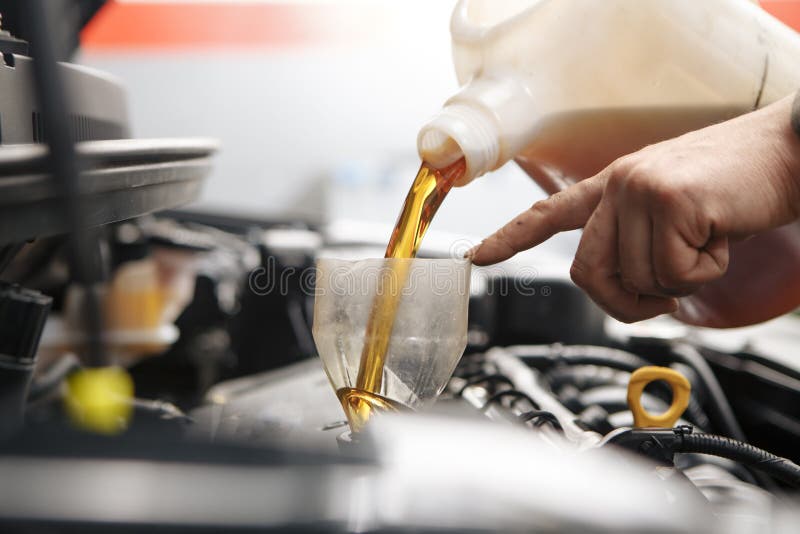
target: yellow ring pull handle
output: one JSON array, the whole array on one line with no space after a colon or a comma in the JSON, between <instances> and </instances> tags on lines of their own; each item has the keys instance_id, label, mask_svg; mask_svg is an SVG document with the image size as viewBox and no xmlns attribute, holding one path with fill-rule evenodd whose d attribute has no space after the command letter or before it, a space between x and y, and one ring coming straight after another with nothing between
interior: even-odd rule
<instances>
[{"instance_id":1,"label":"yellow ring pull handle","mask_svg":"<svg viewBox=\"0 0 800 534\"><path fill-rule=\"evenodd\" d=\"M669 368L654 366L647 366L637 369L630 377L627 393L627 401L634 418L634 427L641 428L672 428L687 408L690 398L691 387L689 382L681 373ZM641 397L645 387L650 383L658 380L663 380L669 385L672 391L672 403L665 413L655 415L650 413L641 405Z\"/></svg>"}]
</instances>

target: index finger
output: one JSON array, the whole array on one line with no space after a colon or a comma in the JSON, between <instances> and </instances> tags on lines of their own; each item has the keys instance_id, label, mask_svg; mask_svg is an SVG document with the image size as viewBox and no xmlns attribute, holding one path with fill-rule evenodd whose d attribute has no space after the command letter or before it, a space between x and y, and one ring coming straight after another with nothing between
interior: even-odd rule
<instances>
[{"instance_id":1,"label":"index finger","mask_svg":"<svg viewBox=\"0 0 800 534\"><path fill-rule=\"evenodd\" d=\"M557 233L583 227L594 211L602 195L606 175L605 171L594 177L584 180L566 189L532 205L529 209L521 213L503 227L467 253L475 265L490 265L507 259L519 252L533 247L545 241Z\"/></svg>"}]
</instances>

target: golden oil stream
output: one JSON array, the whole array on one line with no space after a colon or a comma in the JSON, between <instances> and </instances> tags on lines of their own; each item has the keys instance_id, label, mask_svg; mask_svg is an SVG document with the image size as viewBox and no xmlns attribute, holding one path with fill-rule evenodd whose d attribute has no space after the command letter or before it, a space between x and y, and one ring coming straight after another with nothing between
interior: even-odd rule
<instances>
[{"instance_id":1,"label":"golden oil stream","mask_svg":"<svg viewBox=\"0 0 800 534\"><path fill-rule=\"evenodd\" d=\"M376 410L396 410L403 405L381 396L384 367L395 317L401 294L408 272L410 262L386 262L380 275L371 313L367 325L355 388L342 388L337 392L353 432L361 430ZM443 169L435 169L424 161L408 193L386 249L385 258L415 258L422 240L435 214L452 186L466 172L466 164L463 158Z\"/></svg>"}]
</instances>

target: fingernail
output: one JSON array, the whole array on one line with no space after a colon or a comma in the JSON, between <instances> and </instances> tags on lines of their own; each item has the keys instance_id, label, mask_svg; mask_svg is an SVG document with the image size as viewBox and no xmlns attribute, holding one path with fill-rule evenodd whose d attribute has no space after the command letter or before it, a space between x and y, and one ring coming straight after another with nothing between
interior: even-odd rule
<instances>
[{"instance_id":1,"label":"fingernail","mask_svg":"<svg viewBox=\"0 0 800 534\"><path fill-rule=\"evenodd\" d=\"M468 250L464 255L464 259L472 260L475 256L480 247L481 247L482 243L481 243L477 245Z\"/></svg>"}]
</instances>

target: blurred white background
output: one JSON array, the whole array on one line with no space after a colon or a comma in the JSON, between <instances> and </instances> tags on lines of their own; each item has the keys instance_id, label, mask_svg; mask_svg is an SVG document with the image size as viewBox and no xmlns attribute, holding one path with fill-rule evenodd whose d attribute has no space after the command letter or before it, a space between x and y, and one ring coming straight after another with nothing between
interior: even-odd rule
<instances>
[{"instance_id":1,"label":"blurred white background","mask_svg":"<svg viewBox=\"0 0 800 534\"><path fill-rule=\"evenodd\" d=\"M279 219L299 217L322 222L349 220L376 223L390 229L418 166L416 131L458 88L450 53L449 20L454 0L366 0L372 9L386 7L388 16L381 18L373 29L347 43L312 43L288 46L170 49L82 50L76 61L108 71L122 79L128 90L134 132L137 137L208 136L220 139L223 146L199 206L208 209ZM500 171L453 192L445 202L430 231L476 239L487 234L544 195L539 188L512 163ZM559 248L568 250L574 246L574 238L567 238Z\"/></svg>"}]
</instances>

